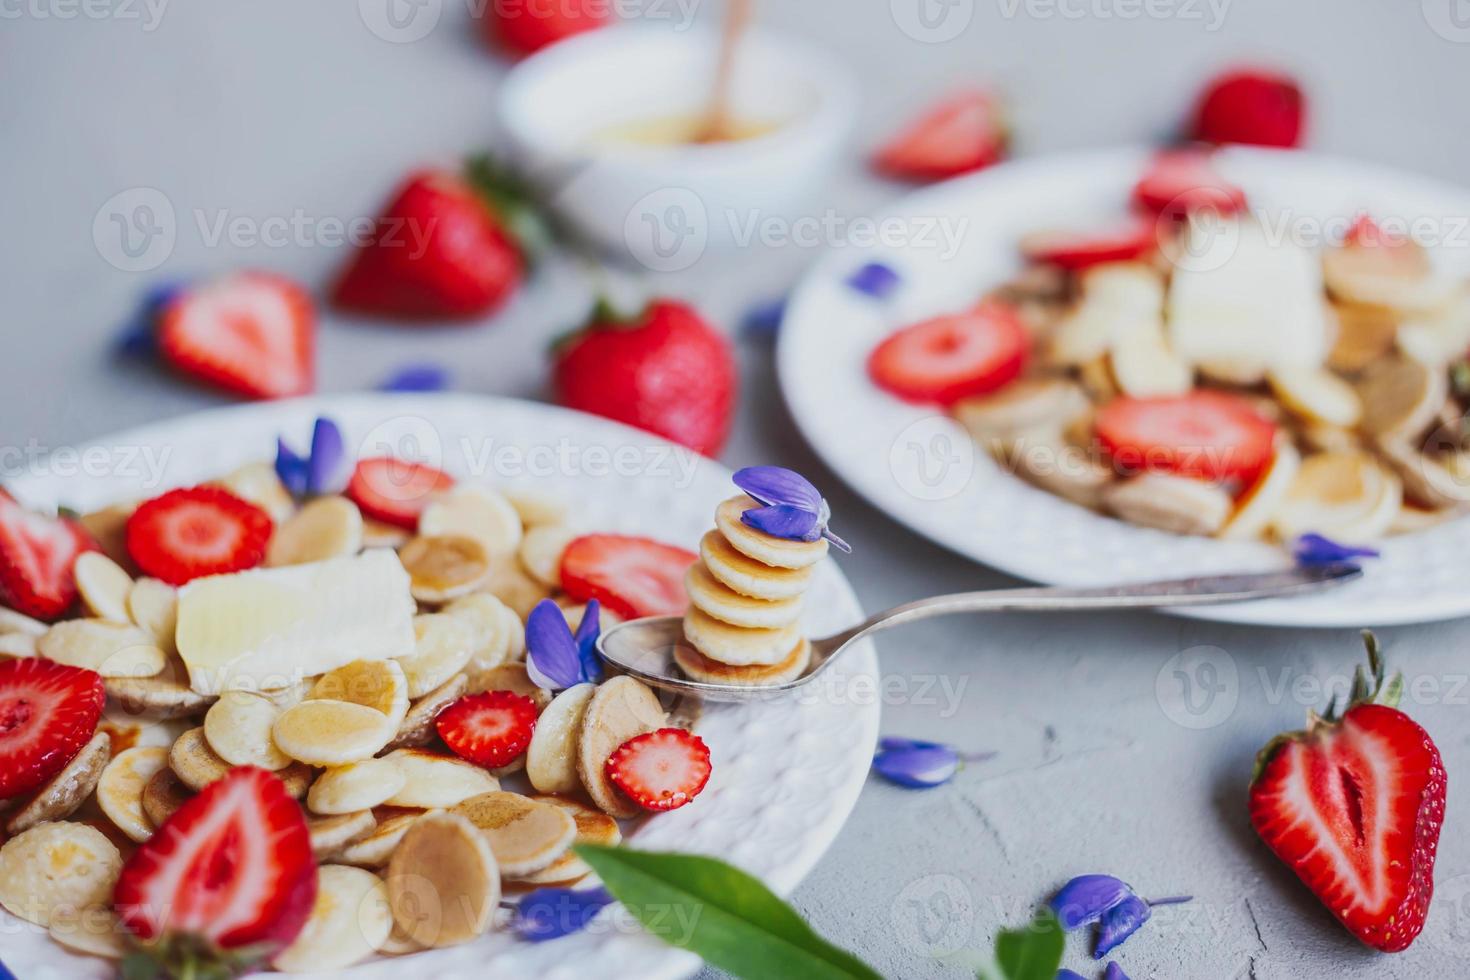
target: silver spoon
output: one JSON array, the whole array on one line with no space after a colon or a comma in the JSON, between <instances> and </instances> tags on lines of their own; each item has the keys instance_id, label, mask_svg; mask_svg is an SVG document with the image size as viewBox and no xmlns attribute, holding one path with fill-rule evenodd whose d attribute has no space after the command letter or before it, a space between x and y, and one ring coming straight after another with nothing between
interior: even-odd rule
<instances>
[{"instance_id":1,"label":"silver spoon","mask_svg":"<svg viewBox=\"0 0 1470 980\"><path fill-rule=\"evenodd\" d=\"M1144 609L1214 604L1293 596L1324 590L1355 580L1363 573L1358 566L1347 563L1263 573L1224 575L1090 588L1041 587L968 592L915 600L874 615L850 629L828 637L811 640L811 662L803 676L781 684L755 686L699 682L682 676L673 659L674 648L685 644L680 616L651 617L622 623L603 634L598 641L598 652L608 663L653 686L714 701L746 701L796 690L810 683L859 640L883 629L932 617L957 613L1037 611L1057 612Z\"/></svg>"}]
</instances>

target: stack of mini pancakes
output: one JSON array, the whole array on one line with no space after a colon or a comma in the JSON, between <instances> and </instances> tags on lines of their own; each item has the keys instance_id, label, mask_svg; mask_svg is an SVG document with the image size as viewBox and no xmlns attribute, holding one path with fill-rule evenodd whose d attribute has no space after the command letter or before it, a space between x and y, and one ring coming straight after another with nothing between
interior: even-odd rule
<instances>
[{"instance_id":1,"label":"stack of mini pancakes","mask_svg":"<svg viewBox=\"0 0 1470 980\"><path fill-rule=\"evenodd\" d=\"M802 675L810 659L810 644L798 628L803 602L815 566L828 552L826 540L800 541L776 537L742 523L741 514L762 505L744 494L724 501L716 510L716 529L707 533L700 543L700 559L691 566L685 580L691 606L684 620L685 637L691 647L681 645L674 655L679 666L691 679L715 683L757 685L781 684Z\"/></svg>"}]
</instances>

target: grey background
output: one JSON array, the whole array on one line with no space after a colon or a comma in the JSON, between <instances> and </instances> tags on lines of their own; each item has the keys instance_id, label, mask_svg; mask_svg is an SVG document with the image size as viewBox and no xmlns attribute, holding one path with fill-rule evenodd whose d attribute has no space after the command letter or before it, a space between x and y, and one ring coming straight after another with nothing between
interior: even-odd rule
<instances>
[{"instance_id":1,"label":"grey background","mask_svg":"<svg viewBox=\"0 0 1470 980\"><path fill-rule=\"evenodd\" d=\"M1293 686L1300 678L1346 676L1359 654L1354 633L1239 629L1147 615L1061 620L1019 616L923 624L881 641L885 669L909 695L885 706L884 732L936 738L999 756L967 768L950 786L922 794L872 782L834 847L795 896L818 930L894 977L973 976L972 954L1073 874L1098 870L1123 876L1148 895L1194 893L1195 904L1160 912L1118 957L1133 978L1463 977L1470 962L1470 818L1459 781L1470 760L1469 628L1462 622L1383 631L1394 661L1411 676L1410 709L1435 736L1450 771L1450 802L1429 929L1409 953L1384 957L1360 947L1253 838L1244 816L1244 793L1255 749L1326 698ZM315 241L276 247L208 243L194 217L369 216L404 171L493 144L492 99L506 64L482 50L463 0L422 0L419 15L438 19L420 40L395 43L372 32L388 0L144 5L122 0L0 2L0 196L4 353L0 358L0 444L51 447L216 404L221 399L107 354L118 324L149 283L249 266L282 270L319 289L343 256ZM865 85L857 141L865 149L923 100L964 79L997 81L1010 95L1020 155L1160 138L1169 133L1204 74L1238 57L1261 57L1296 70L1312 92L1312 146L1460 181L1470 150L1464 97L1470 73L1470 3L1441 0L1238 0L1213 10L1203 2L953 0L941 25L956 37L932 44L896 26L914 0L787 0L764 4L769 26L823 41L854 67ZM407 332L325 316L319 349L321 390L366 388L407 358L454 363L459 389L544 398L546 341L578 318L589 294L572 269L550 268L492 322L472 329ZM726 462L791 464L823 484L855 553L841 562L869 608L939 591L1006 584L1005 578L916 539L845 491L803 445L776 393L768 346L740 341L745 393ZM792 247L704 261L654 285L691 298L727 327L755 300L781 294L817 253ZM175 208L177 237L167 261L147 273L115 269L93 239L93 222L116 194L153 187ZM1173 655L1205 644L1236 671L1201 730L1179 703ZM864 175L856 152L813 207L860 215L900 191ZM1089 970L1082 938L1074 938L1067 965Z\"/></svg>"}]
</instances>

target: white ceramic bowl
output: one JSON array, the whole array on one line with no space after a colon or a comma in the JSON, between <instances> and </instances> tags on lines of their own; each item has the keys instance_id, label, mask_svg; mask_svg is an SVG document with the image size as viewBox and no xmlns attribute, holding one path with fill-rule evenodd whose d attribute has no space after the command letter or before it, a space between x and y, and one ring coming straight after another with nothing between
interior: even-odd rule
<instances>
[{"instance_id":1,"label":"white ceramic bowl","mask_svg":"<svg viewBox=\"0 0 1470 980\"><path fill-rule=\"evenodd\" d=\"M773 131L746 139L711 145L649 146L595 139L612 127L665 117L695 115L706 105L716 60L717 36L704 32L676 32L648 27L622 26L583 34L552 46L514 67L500 89L499 114L512 162L545 192L558 215L598 246L629 256L658 272L686 269L709 247L729 247L753 221L791 215L831 168L850 131L856 103L856 85L847 70L819 49L795 40L752 32L742 44L731 91L736 119L777 123Z\"/></svg>"}]
</instances>

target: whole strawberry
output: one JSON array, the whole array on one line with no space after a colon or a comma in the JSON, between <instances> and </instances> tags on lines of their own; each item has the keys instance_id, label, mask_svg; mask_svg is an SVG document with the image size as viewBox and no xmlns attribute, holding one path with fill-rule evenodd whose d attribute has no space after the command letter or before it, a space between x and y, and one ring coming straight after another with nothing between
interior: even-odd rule
<instances>
[{"instance_id":1,"label":"whole strawberry","mask_svg":"<svg viewBox=\"0 0 1470 980\"><path fill-rule=\"evenodd\" d=\"M1365 633L1373 682L1358 668L1348 706L1341 716L1309 714L1308 729L1277 736L1259 754L1249 797L1250 820L1259 837L1282 859L1344 925L1365 944L1388 953L1408 948L1423 928L1433 892L1433 868L1445 811L1446 775L1439 751L1427 732L1396 707L1403 681L1397 674L1385 685L1383 662L1373 635Z\"/></svg>"},{"instance_id":2,"label":"whole strawberry","mask_svg":"<svg viewBox=\"0 0 1470 980\"><path fill-rule=\"evenodd\" d=\"M1213 143L1239 143L1292 149L1300 144L1304 128L1305 98L1297 82L1285 74L1259 69L1239 69L1226 72L1213 79L1202 92L1195 114L1191 136L1195 140Z\"/></svg>"},{"instance_id":3,"label":"whole strawberry","mask_svg":"<svg viewBox=\"0 0 1470 980\"><path fill-rule=\"evenodd\" d=\"M611 21L611 4L606 0L492 0L479 19L482 31L488 43L517 54L529 54L565 38L601 27Z\"/></svg>"},{"instance_id":4,"label":"whole strawberry","mask_svg":"<svg viewBox=\"0 0 1470 980\"><path fill-rule=\"evenodd\" d=\"M655 300L633 319L621 319L601 303L584 329L557 347L554 379L559 401L568 407L600 415L655 433L711 457L719 452L728 434L737 388L736 370L727 341L689 306L670 300Z\"/></svg>"}]
</instances>

